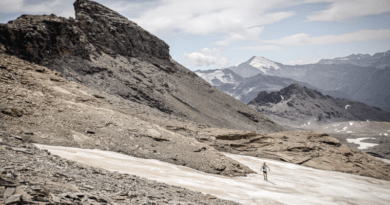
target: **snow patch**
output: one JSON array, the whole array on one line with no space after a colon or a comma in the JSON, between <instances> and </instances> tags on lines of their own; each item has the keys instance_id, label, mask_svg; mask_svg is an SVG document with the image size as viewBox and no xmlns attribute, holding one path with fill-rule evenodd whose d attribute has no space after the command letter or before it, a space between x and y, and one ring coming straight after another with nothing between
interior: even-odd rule
<instances>
[{"instance_id":1,"label":"snow patch","mask_svg":"<svg viewBox=\"0 0 390 205\"><path fill-rule=\"evenodd\" d=\"M261 71L262 71L265 75L267 71L273 68L274 69L276 70L280 68L276 63L268 59L264 58L260 56L256 56L249 64L254 67Z\"/></svg>"},{"instance_id":2,"label":"snow patch","mask_svg":"<svg viewBox=\"0 0 390 205\"><path fill-rule=\"evenodd\" d=\"M284 100L284 98L281 94L281 99Z\"/></svg>"},{"instance_id":3,"label":"snow patch","mask_svg":"<svg viewBox=\"0 0 390 205\"><path fill-rule=\"evenodd\" d=\"M345 133L352 133L352 131L348 131Z\"/></svg>"},{"instance_id":4,"label":"snow patch","mask_svg":"<svg viewBox=\"0 0 390 205\"><path fill-rule=\"evenodd\" d=\"M94 150L43 145L35 145L41 149L47 149L51 154L91 166L121 173L125 173L160 182L189 189L194 191L198 191L204 194L210 194L219 198L230 200L243 204L249 205L266 204L284 204L288 205L297 204L315 204L319 205L332 204L388 204L390 193L390 182L369 177L359 176L345 173L315 169L294 164L261 158L223 153L228 157L247 166L251 169L258 172L257 174L251 174L246 177L229 177L213 174L209 174L186 167L163 162L152 159L143 159L108 151ZM269 181L263 181L263 175L259 171L263 161L273 170L268 175Z\"/></svg>"},{"instance_id":5,"label":"snow patch","mask_svg":"<svg viewBox=\"0 0 390 205\"><path fill-rule=\"evenodd\" d=\"M350 105L346 105L345 108L346 110L349 106L350 108Z\"/></svg>"},{"instance_id":6,"label":"snow patch","mask_svg":"<svg viewBox=\"0 0 390 205\"><path fill-rule=\"evenodd\" d=\"M353 124L353 122L349 122L349 125L352 126Z\"/></svg>"},{"instance_id":7,"label":"snow patch","mask_svg":"<svg viewBox=\"0 0 390 205\"><path fill-rule=\"evenodd\" d=\"M382 135L387 136L388 136L388 133L385 133Z\"/></svg>"},{"instance_id":8,"label":"snow patch","mask_svg":"<svg viewBox=\"0 0 390 205\"><path fill-rule=\"evenodd\" d=\"M347 141L347 142L357 144L359 145L358 149L365 149L379 145L380 144L370 143L360 142L366 139L376 139L374 138L360 138L352 139L348 138Z\"/></svg>"},{"instance_id":9,"label":"snow patch","mask_svg":"<svg viewBox=\"0 0 390 205\"><path fill-rule=\"evenodd\" d=\"M212 82L213 79L217 79L224 83L229 83L234 84L236 83L232 75L231 74L227 75L220 70L217 70L211 73L208 73L196 72L197 75L205 80L212 85L215 85Z\"/></svg>"}]
</instances>

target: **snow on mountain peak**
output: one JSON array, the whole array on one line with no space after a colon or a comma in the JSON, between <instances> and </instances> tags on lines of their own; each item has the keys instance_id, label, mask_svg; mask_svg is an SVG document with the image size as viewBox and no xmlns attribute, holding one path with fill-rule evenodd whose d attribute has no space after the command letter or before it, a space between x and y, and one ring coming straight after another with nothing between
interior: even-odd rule
<instances>
[{"instance_id":1,"label":"snow on mountain peak","mask_svg":"<svg viewBox=\"0 0 390 205\"><path fill-rule=\"evenodd\" d=\"M223 83L231 83L235 84L236 83L232 75L230 74L226 75L223 71L219 70L215 70L214 72L204 73L200 71L199 72L195 72L198 76L202 78L212 85L214 85L212 81L213 79L217 79Z\"/></svg>"},{"instance_id":2,"label":"snow on mountain peak","mask_svg":"<svg viewBox=\"0 0 390 205\"><path fill-rule=\"evenodd\" d=\"M273 69L277 69L276 70L280 68L275 62L260 56L257 56L253 58L249 64L254 67L260 70L265 74L266 74L267 70Z\"/></svg>"}]
</instances>

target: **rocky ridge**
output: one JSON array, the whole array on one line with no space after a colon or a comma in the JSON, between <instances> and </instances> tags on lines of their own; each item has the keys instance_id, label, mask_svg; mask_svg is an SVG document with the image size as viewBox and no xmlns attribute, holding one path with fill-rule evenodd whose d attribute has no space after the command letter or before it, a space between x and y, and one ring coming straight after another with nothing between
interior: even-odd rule
<instances>
[{"instance_id":1,"label":"rocky ridge","mask_svg":"<svg viewBox=\"0 0 390 205\"><path fill-rule=\"evenodd\" d=\"M98 3L87 0L77 0L74 4L77 19L58 17L54 15L24 15L13 21L0 25L0 46L5 53L39 64L62 74L66 80L76 82L97 90L111 94L124 99L146 105L166 113L171 114L206 125L229 128L255 130L264 133L286 130L275 123L271 123L269 119L207 83L201 78L172 59L169 54L169 46L163 41L114 11ZM255 120L246 117L251 115Z\"/></svg>"},{"instance_id":2,"label":"rocky ridge","mask_svg":"<svg viewBox=\"0 0 390 205\"><path fill-rule=\"evenodd\" d=\"M366 105L363 103L344 99L334 98L317 91L295 83L276 92L268 93L264 91L259 93L255 99L248 103L248 105L281 124L291 126L300 126L310 124L324 124L351 120L360 121L364 121L368 120L373 121L390 121L390 113L383 111L378 108Z\"/></svg>"}]
</instances>

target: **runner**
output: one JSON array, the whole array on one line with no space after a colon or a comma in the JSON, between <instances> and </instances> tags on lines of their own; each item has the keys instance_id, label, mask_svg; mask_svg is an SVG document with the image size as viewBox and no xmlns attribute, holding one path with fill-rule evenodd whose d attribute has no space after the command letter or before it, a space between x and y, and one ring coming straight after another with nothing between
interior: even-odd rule
<instances>
[{"instance_id":1,"label":"runner","mask_svg":"<svg viewBox=\"0 0 390 205\"><path fill-rule=\"evenodd\" d=\"M270 168L266 165L266 162L264 162L262 168L263 172L264 180L268 181L267 176L267 168L268 168L270 172Z\"/></svg>"}]
</instances>

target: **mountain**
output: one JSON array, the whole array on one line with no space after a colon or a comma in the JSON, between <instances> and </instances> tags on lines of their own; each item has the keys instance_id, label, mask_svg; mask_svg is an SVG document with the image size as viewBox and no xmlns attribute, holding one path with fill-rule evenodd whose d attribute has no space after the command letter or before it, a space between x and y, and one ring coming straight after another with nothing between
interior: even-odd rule
<instances>
[{"instance_id":1,"label":"mountain","mask_svg":"<svg viewBox=\"0 0 390 205\"><path fill-rule=\"evenodd\" d=\"M294 83L298 83L312 89L319 90L324 93L331 96L336 97L341 97L345 98L347 97L345 93L339 91L323 90L317 88L309 84L304 82L298 81L288 78L266 75L260 73L256 75L251 77L245 78L237 74L229 69L217 69L215 70L199 70L195 72L196 74L204 79L212 85L244 103L248 103L252 100L257 96L259 92L265 91L270 92L277 91Z\"/></svg>"},{"instance_id":2,"label":"mountain","mask_svg":"<svg viewBox=\"0 0 390 205\"><path fill-rule=\"evenodd\" d=\"M74 4L77 19L58 17L54 15L23 15L15 20L0 25L0 47L6 53L46 67L62 74L67 80L77 82L85 86L160 110L165 113L177 116L209 126L242 129L257 130L261 132L272 132L284 130L284 128L272 122L266 117L212 86L194 73L176 62L170 57L168 44L118 13L96 2L85 0L77 0Z\"/></svg>"},{"instance_id":3,"label":"mountain","mask_svg":"<svg viewBox=\"0 0 390 205\"><path fill-rule=\"evenodd\" d=\"M277 92L268 93L264 91L259 93L255 99L248 103L248 105L281 124L289 126L298 126L314 124L327 124L335 122L350 121L348 120L357 121L390 121L390 113L383 111L376 107L369 106L363 103L344 99L334 98L330 96L326 96L319 92L298 84L293 84L285 88L284 88Z\"/></svg>"},{"instance_id":4,"label":"mountain","mask_svg":"<svg viewBox=\"0 0 390 205\"><path fill-rule=\"evenodd\" d=\"M247 61L238 65L238 66L229 67L228 69L229 69L242 76L243 77L250 77L254 76L258 74L268 74L266 73L274 70L278 70L282 64L275 62L263 57L259 56L254 56Z\"/></svg>"},{"instance_id":5,"label":"mountain","mask_svg":"<svg viewBox=\"0 0 390 205\"><path fill-rule=\"evenodd\" d=\"M348 60L342 62L356 62L351 64L328 63L323 62L339 62L340 60L329 60L320 61L316 64L296 65L285 65L260 57L252 57L248 61L236 66L225 68L231 70L245 78L253 77L260 74L268 76L273 76L287 78L300 84L306 83L313 88L333 97L340 98L345 98L349 100L362 102L369 105L378 107L384 110L390 111L390 74L390 66L389 59L390 51L383 53L378 53L372 56L368 55L361 55L361 58L354 55L349 56ZM230 87L228 93L236 97L238 96L245 95L247 90L238 91L234 92ZM361 63L353 60L358 58L365 59L377 59L375 62L371 60L372 63ZM263 89L263 91L272 91Z\"/></svg>"},{"instance_id":6,"label":"mountain","mask_svg":"<svg viewBox=\"0 0 390 205\"><path fill-rule=\"evenodd\" d=\"M344 57L340 57L332 59L322 59L316 64L349 64L366 67L373 67L382 69L388 67L390 67L390 50L386 52L377 53L371 56L372 55L366 54L354 54Z\"/></svg>"}]
</instances>

